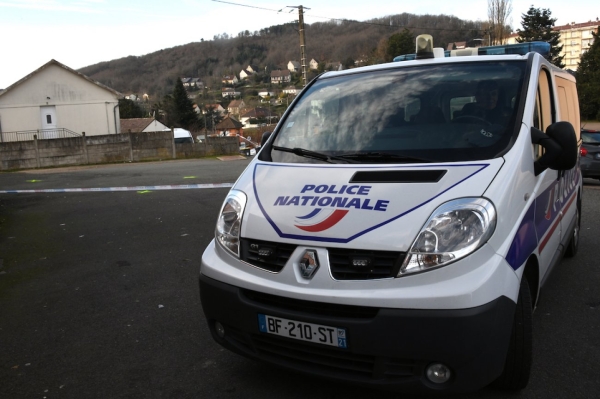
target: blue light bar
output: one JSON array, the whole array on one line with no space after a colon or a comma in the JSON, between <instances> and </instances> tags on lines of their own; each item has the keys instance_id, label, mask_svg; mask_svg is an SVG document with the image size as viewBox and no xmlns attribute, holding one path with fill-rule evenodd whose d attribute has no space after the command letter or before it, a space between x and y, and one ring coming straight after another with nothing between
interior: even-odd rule
<instances>
[{"instance_id":1,"label":"blue light bar","mask_svg":"<svg viewBox=\"0 0 600 399\"><path fill-rule=\"evenodd\" d=\"M550 52L550 44L545 42L530 42L514 44L483 47L478 48L478 55L505 55L509 54L518 55L524 55L530 52L536 52L544 56L548 56ZM402 61L415 60L417 55L413 54L406 54L398 56L393 59L394 62ZM443 52L445 57L451 57L451 52L447 50Z\"/></svg>"},{"instance_id":2,"label":"blue light bar","mask_svg":"<svg viewBox=\"0 0 600 399\"><path fill-rule=\"evenodd\" d=\"M509 45L500 45L496 46L482 47L478 49L478 55L500 55L511 54L524 55L530 52L536 52L544 56L549 55L550 51L550 44L545 42L524 42L526 43L521 43Z\"/></svg>"},{"instance_id":3,"label":"blue light bar","mask_svg":"<svg viewBox=\"0 0 600 399\"><path fill-rule=\"evenodd\" d=\"M394 62L398 61L402 61L415 60L416 58L416 54L404 54L406 55L401 55L394 58L393 60Z\"/></svg>"}]
</instances>

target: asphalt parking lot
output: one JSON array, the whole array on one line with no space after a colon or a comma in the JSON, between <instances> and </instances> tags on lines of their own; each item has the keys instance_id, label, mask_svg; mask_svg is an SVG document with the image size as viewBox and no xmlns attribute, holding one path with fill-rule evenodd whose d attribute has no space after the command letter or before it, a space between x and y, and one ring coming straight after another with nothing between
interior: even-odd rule
<instances>
[{"instance_id":1,"label":"asphalt parking lot","mask_svg":"<svg viewBox=\"0 0 600 399\"><path fill-rule=\"evenodd\" d=\"M210 159L0 173L0 190L65 190L0 194L0 391L1 398L394 398L404 396L316 380L248 360L223 349L212 341L202 313L198 290L198 274L201 253L212 238L217 214L228 188L209 188L214 183L233 183L250 160L221 161ZM585 179L581 250L576 258L563 261L548 282L534 317L534 368L528 389L512 395L488 389L474 394L454 397L481 398L597 398L600 382L596 368L600 353L600 275L594 250L600 234L600 182ZM96 189L113 187L130 188L126 191L67 191L75 188ZM149 187L168 185L180 188L158 190ZM181 188L195 184L206 188Z\"/></svg>"}]
</instances>

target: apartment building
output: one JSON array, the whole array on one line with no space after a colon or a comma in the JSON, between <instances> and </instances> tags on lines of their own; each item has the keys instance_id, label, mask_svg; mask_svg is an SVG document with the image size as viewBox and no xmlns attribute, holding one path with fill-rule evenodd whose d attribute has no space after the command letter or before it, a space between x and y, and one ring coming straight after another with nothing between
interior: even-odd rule
<instances>
[{"instance_id":1,"label":"apartment building","mask_svg":"<svg viewBox=\"0 0 600 399\"><path fill-rule=\"evenodd\" d=\"M596 20L583 23L577 23L573 22L569 24L554 27L554 30L560 31L560 38L563 48L561 53L564 57L563 61L565 65L565 69L576 70L582 55L591 47L593 40L592 32L598 33L600 22L597 17ZM507 39L507 44L513 44L517 42L518 33L512 33Z\"/></svg>"},{"instance_id":2,"label":"apartment building","mask_svg":"<svg viewBox=\"0 0 600 399\"><path fill-rule=\"evenodd\" d=\"M563 61L566 69L576 70L579 62L582 55L589 50L594 39L593 40L592 32L598 33L598 28L600 23L597 18L595 22L577 23L573 23L561 26L555 26L554 30L559 30L561 34L561 44L563 45L562 54L565 57Z\"/></svg>"}]
</instances>

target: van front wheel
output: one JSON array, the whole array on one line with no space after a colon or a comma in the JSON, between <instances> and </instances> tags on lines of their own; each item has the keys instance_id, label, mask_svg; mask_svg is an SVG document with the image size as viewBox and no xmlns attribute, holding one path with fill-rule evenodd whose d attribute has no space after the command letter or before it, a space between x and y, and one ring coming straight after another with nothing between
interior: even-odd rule
<instances>
[{"instance_id":1,"label":"van front wheel","mask_svg":"<svg viewBox=\"0 0 600 399\"><path fill-rule=\"evenodd\" d=\"M491 384L496 388L515 391L523 389L527 386L529 379L532 362L532 301L530 289L525 275L523 275L520 286L519 294L515 312L509 348L503 371L499 378Z\"/></svg>"}]
</instances>

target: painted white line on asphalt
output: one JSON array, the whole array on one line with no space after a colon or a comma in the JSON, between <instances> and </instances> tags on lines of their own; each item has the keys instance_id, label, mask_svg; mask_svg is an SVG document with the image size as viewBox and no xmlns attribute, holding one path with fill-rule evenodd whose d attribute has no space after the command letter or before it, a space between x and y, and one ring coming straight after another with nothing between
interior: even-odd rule
<instances>
[{"instance_id":1,"label":"painted white line on asphalt","mask_svg":"<svg viewBox=\"0 0 600 399\"><path fill-rule=\"evenodd\" d=\"M177 185L145 186L117 187L87 188L50 189L13 190L0 190L0 194L40 193L57 193L80 192L108 192L131 191L147 191L170 190L193 189L229 188L233 186L233 183L215 183L213 184L199 184Z\"/></svg>"}]
</instances>

